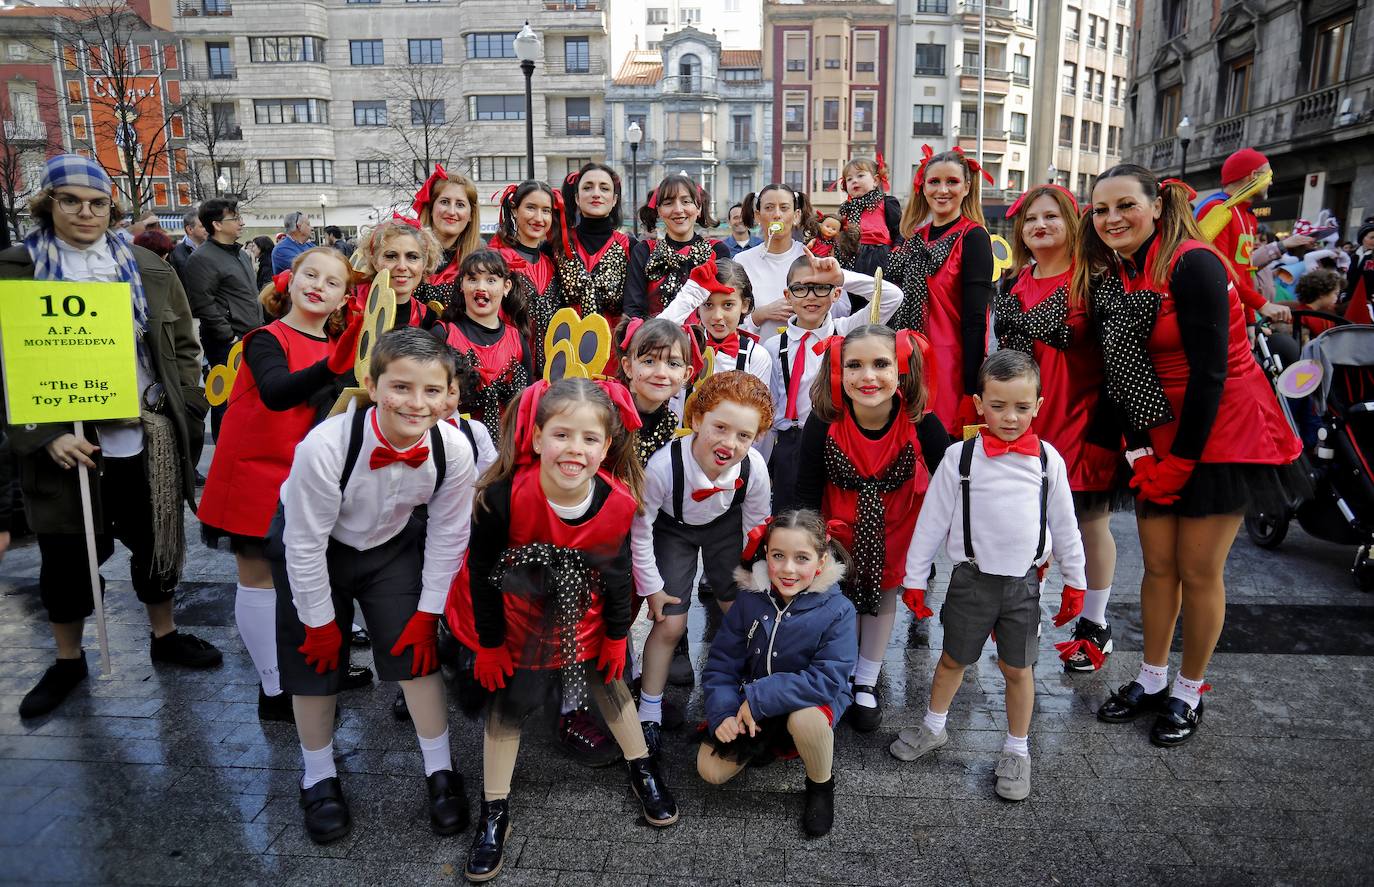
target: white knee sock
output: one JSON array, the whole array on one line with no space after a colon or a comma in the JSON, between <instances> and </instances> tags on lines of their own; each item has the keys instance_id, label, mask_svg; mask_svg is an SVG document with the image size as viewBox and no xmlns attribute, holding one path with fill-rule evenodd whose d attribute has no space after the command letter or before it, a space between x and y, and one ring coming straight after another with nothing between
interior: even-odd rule
<instances>
[{"instance_id":1,"label":"white knee sock","mask_svg":"<svg viewBox=\"0 0 1374 887\"><path fill-rule=\"evenodd\" d=\"M1022 737L1017 737L1008 732L1004 741L1003 753L1009 753L1019 755L1025 757L1029 757L1028 740L1028 736Z\"/></svg>"},{"instance_id":2,"label":"white knee sock","mask_svg":"<svg viewBox=\"0 0 1374 887\"><path fill-rule=\"evenodd\" d=\"M324 780L337 775L334 758L334 751L332 741L323 748L318 750L310 750L301 745L305 770L301 784L302 789L307 789Z\"/></svg>"},{"instance_id":3,"label":"white knee sock","mask_svg":"<svg viewBox=\"0 0 1374 887\"><path fill-rule=\"evenodd\" d=\"M1168 666L1154 666L1142 661L1141 668L1136 680L1144 689L1146 693L1152 694L1161 692L1168 687Z\"/></svg>"},{"instance_id":4,"label":"white knee sock","mask_svg":"<svg viewBox=\"0 0 1374 887\"><path fill-rule=\"evenodd\" d=\"M662 723L662 706L663 694L651 695L641 689L638 717L641 722L647 722Z\"/></svg>"},{"instance_id":5,"label":"white knee sock","mask_svg":"<svg viewBox=\"0 0 1374 887\"><path fill-rule=\"evenodd\" d=\"M423 757L425 772L427 777L440 770L452 770L452 759L451 755L449 731L445 730L439 737L427 738L420 736L417 729L417 737Z\"/></svg>"},{"instance_id":6,"label":"white knee sock","mask_svg":"<svg viewBox=\"0 0 1374 887\"><path fill-rule=\"evenodd\" d=\"M1203 680L1194 681L1186 678L1179 674L1176 678L1170 695L1183 701L1188 704L1190 708L1197 709L1205 685Z\"/></svg>"},{"instance_id":7,"label":"white knee sock","mask_svg":"<svg viewBox=\"0 0 1374 887\"><path fill-rule=\"evenodd\" d=\"M1082 617L1103 626L1107 625L1106 608L1110 597L1111 589L1110 585L1102 589L1088 589L1085 593Z\"/></svg>"},{"instance_id":8,"label":"white knee sock","mask_svg":"<svg viewBox=\"0 0 1374 887\"><path fill-rule=\"evenodd\" d=\"M945 730L948 712L942 713L938 713L928 708L923 720L924 725L929 729L931 733L937 736Z\"/></svg>"},{"instance_id":9,"label":"white knee sock","mask_svg":"<svg viewBox=\"0 0 1374 887\"><path fill-rule=\"evenodd\" d=\"M872 660L860 655L857 660L854 676L854 684L859 685L874 686L878 679L882 664L881 660ZM877 706L877 700L872 694L865 692L856 693L855 702L861 706L872 708Z\"/></svg>"},{"instance_id":10,"label":"white knee sock","mask_svg":"<svg viewBox=\"0 0 1374 887\"><path fill-rule=\"evenodd\" d=\"M269 696L278 696L281 692L275 633L276 590L272 588L255 588L239 584L236 589L235 604L235 617L239 633L259 675L263 690Z\"/></svg>"}]
</instances>

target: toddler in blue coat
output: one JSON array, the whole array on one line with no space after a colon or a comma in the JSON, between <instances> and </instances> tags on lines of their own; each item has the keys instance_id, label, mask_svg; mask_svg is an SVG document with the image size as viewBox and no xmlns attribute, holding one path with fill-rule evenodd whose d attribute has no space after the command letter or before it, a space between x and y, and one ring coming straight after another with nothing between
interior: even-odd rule
<instances>
[{"instance_id":1,"label":"toddler in blue coat","mask_svg":"<svg viewBox=\"0 0 1374 887\"><path fill-rule=\"evenodd\" d=\"M833 728L853 699L848 679L858 658L854 607L837 586L844 574L843 549L830 539L820 515L812 510L791 510L752 531L743 559L753 567L735 572L741 591L714 639L702 680L709 730L696 761L702 779L720 785L737 775L758 755L796 749L806 768L806 791L803 825L809 837L827 835L833 823Z\"/></svg>"}]
</instances>

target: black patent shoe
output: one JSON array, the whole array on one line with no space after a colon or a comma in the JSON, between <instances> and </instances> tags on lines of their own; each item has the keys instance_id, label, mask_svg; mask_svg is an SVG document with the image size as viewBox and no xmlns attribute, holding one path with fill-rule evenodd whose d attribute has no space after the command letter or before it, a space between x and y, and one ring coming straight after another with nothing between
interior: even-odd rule
<instances>
[{"instance_id":1,"label":"black patent shoe","mask_svg":"<svg viewBox=\"0 0 1374 887\"><path fill-rule=\"evenodd\" d=\"M661 746L661 735L662 727L658 722L646 721L642 721L640 724L650 756L656 757L659 753Z\"/></svg>"},{"instance_id":2,"label":"black patent shoe","mask_svg":"<svg viewBox=\"0 0 1374 887\"><path fill-rule=\"evenodd\" d=\"M260 685L257 709L259 720L287 723L294 723L294 713L291 694L282 692L275 696L268 696Z\"/></svg>"},{"instance_id":3,"label":"black patent shoe","mask_svg":"<svg viewBox=\"0 0 1374 887\"><path fill-rule=\"evenodd\" d=\"M1067 657L1063 658L1064 670L1071 673L1090 673L1099 670L1113 650L1113 639L1110 625L1101 625L1085 618L1079 618L1075 624L1071 642L1081 642ZM1095 661L1092 653L1087 649L1088 645L1092 646L1098 655Z\"/></svg>"},{"instance_id":4,"label":"black patent shoe","mask_svg":"<svg viewBox=\"0 0 1374 887\"><path fill-rule=\"evenodd\" d=\"M348 807L341 790L340 780L335 776L321 781L310 788L300 790L300 805L304 812L304 824L310 838L317 844L325 844L343 837L351 830L351 818Z\"/></svg>"},{"instance_id":5,"label":"black patent shoe","mask_svg":"<svg viewBox=\"0 0 1374 887\"><path fill-rule=\"evenodd\" d=\"M1168 688L1156 693L1146 693L1142 685L1134 680L1115 691L1098 710L1097 717L1100 721L1111 723L1123 723L1132 721L1145 714L1157 713L1168 696Z\"/></svg>"},{"instance_id":6,"label":"black patent shoe","mask_svg":"<svg viewBox=\"0 0 1374 887\"><path fill-rule=\"evenodd\" d=\"M151 635L150 657L153 662L168 662L192 668L207 668L216 667L222 664L222 653L211 644L196 636L174 630L160 637Z\"/></svg>"},{"instance_id":7,"label":"black patent shoe","mask_svg":"<svg viewBox=\"0 0 1374 887\"><path fill-rule=\"evenodd\" d=\"M429 801L429 812L432 830L438 835L448 835L457 834L467 828L470 820L469 807L462 776L450 769L438 770L426 778Z\"/></svg>"},{"instance_id":8,"label":"black patent shoe","mask_svg":"<svg viewBox=\"0 0 1374 887\"><path fill-rule=\"evenodd\" d=\"M364 628L359 628L352 631L350 637L350 643L351 647L362 649L370 648L371 644L371 640L368 631Z\"/></svg>"},{"instance_id":9,"label":"black patent shoe","mask_svg":"<svg viewBox=\"0 0 1374 887\"><path fill-rule=\"evenodd\" d=\"M37 717L52 711L62 703L76 686L86 679L89 673L84 651L75 659L57 659L45 672L37 684L24 696L19 708L21 718Z\"/></svg>"},{"instance_id":10,"label":"black patent shoe","mask_svg":"<svg viewBox=\"0 0 1374 887\"><path fill-rule=\"evenodd\" d=\"M834 813L834 775L825 783L817 783L807 778L805 782L805 802L803 816L803 827L808 837L820 837L829 833L833 825Z\"/></svg>"},{"instance_id":11,"label":"black patent shoe","mask_svg":"<svg viewBox=\"0 0 1374 887\"><path fill-rule=\"evenodd\" d=\"M505 843L511 831L508 803L507 799L488 801L484 799L481 804L477 826L464 874L469 882L480 883L496 877L501 870Z\"/></svg>"},{"instance_id":12,"label":"black patent shoe","mask_svg":"<svg viewBox=\"0 0 1374 887\"><path fill-rule=\"evenodd\" d=\"M1195 709L1179 698L1170 696L1163 704L1150 733L1150 740L1153 745L1161 747L1173 747L1183 744L1192 738L1199 728L1205 704L1200 699Z\"/></svg>"},{"instance_id":13,"label":"black patent shoe","mask_svg":"<svg viewBox=\"0 0 1374 887\"><path fill-rule=\"evenodd\" d=\"M374 676L372 670L366 667L348 665L340 684L340 691L346 691L366 688L372 685Z\"/></svg>"},{"instance_id":14,"label":"black patent shoe","mask_svg":"<svg viewBox=\"0 0 1374 887\"><path fill-rule=\"evenodd\" d=\"M679 815L675 800L659 772L657 755L650 754L649 756L626 762L630 786L640 803L645 820L651 825L657 827L666 827L676 822Z\"/></svg>"},{"instance_id":15,"label":"black patent shoe","mask_svg":"<svg viewBox=\"0 0 1374 887\"><path fill-rule=\"evenodd\" d=\"M395 719L399 721L410 721L411 717L403 690L398 690L397 695L392 706L392 712Z\"/></svg>"},{"instance_id":16,"label":"black patent shoe","mask_svg":"<svg viewBox=\"0 0 1374 887\"><path fill-rule=\"evenodd\" d=\"M845 717L856 732L869 733L876 731L881 725L883 716L881 702L875 707L862 706L855 700L846 711ZM873 694L876 701L877 697L875 687L868 685L854 685L853 690L856 696L861 692Z\"/></svg>"}]
</instances>

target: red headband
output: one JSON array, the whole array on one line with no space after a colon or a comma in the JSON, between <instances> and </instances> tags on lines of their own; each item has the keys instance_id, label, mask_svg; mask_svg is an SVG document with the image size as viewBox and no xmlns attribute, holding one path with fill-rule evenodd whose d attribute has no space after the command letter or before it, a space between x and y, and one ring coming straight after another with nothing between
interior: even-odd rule
<instances>
[{"instance_id":1,"label":"red headband","mask_svg":"<svg viewBox=\"0 0 1374 887\"><path fill-rule=\"evenodd\" d=\"M627 321L625 330L620 343L620 347L622 354L628 354L633 337L644 324L644 318L640 317L634 317Z\"/></svg>"},{"instance_id":2,"label":"red headband","mask_svg":"<svg viewBox=\"0 0 1374 887\"><path fill-rule=\"evenodd\" d=\"M1018 197L1006 211L1005 217L1009 219L1014 218L1021 208L1026 198L1032 194L1040 193L1047 188L1054 189L1063 194L1068 198L1076 214L1081 213L1082 209L1071 191L1065 187L1056 183L1043 184L1028 190Z\"/></svg>"},{"instance_id":3,"label":"red headband","mask_svg":"<svg viewBox=\"0 0 1374 887\"><path fill-rule=\"evenodd\" d=\"M748 532L746 542L741 557L741 563L748 564L755 560L760 546L767 535L774 518L770 516L765 518L763 522L754 527Z\"/></svg>"},{"instance_id":4,"label":"red headband","mask_svg":"<svg viewBox=\"0 0 1374 887\"><path fill-rule=\"evenodd\" d=\"M883 153L880 151L875 154L875 165L877 169L876 179L880 187L886 192L889 188L889 182Z\"/></svg>"},{"instance_id":5,"label":"red headband","mask_svg":"<svg viewBox=\"0 0 1374 887\"><path fill-rule=\"evenodd\" d=\"M521 395L516 420L514 448L515 465L519 467L530 464L535 460L533 445L536 426L535 420L540 402L552 385L546 380L540 380L527 388ZM616 380L601 379L594 382L605 392L620 415L621 421L627 431L637 431L643 426L632 397L627 388Z\"/></svg>"},{"instance_id":6,"label":"red headband","mask_svg":"<svg viewBox=\"0 0 1374 887\"><path fill-rule=\"evenodd\" d=\"M1196 198L1197 192L1193 188L1181 179L1173 178L1167 178L1160 181L1159 186L1161 190L1170 186L1175 186L1183 188L1190 202Z\"/></svg>"},{"instance_id":7,"label":"red headband","mask_svg":"<svg viewBox=\"0 0 1374 887\"><path fill-rule=\"evenodd\" d=\"M280 294L284 294L288 292L290 282L292 277L292 273L291 269L286 269L272 277L275 291Z\"/></svg>"},{"instance_id":8,"label":"red headband","mask_svg":"<svg viewBox=\"0 0 1374 887\"><path fill-rule=\"evenodd\" d=\"M448 176L442 164L436 163L433 171L413 197L412 209L417 215L434 200L434 187L438 181L448 181Z\"/></svg>"},{"instance_id":9,"label":"red headband","mask_svg":"<svg viewBox=\"0 0 1374 887\"><path fill-rule=\"evenodd\" d=\"M402 222L417 230L421 229L421 224L418 219L406 216L393 212L392 216L392 220Z\"/></svg>"},{"instance_id":10,"label":"red headband","mask_svg":"<svg viewBox=\"0 0 1374 887\"><path fill-rule=\"evenodd\" d=\"M838 408L842 405L843 401L842 371L842 352L844 337L839 335L831 335L824 343L829 355L829 364L832 402Z\"/></svg>"},{"instance_id":11,"label":"red headband","mask_svg":"<svg viewBox=\"0 0 1374 887\"><path fill-rule=\"evenodd\" d=\"M960 155L971 171L982 176L990 186L995 185L995 181L992 176L981 167L977 160L969 158L965 156L962 148L956 145L951 150Z\"/></svg>"}]
</instances>

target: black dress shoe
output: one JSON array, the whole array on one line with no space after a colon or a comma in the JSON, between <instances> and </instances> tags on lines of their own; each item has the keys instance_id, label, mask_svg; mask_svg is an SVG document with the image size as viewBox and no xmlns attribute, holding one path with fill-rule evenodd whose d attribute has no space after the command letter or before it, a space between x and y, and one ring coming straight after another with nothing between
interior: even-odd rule
<instances>
[{"instance_id":1,"label":"black dress shoe","mask_svg":"<svg viewBox=\"0 0 1374 887\"><path fill-rule=\"evenodd\" d=\"M350 644L352 647L364 649L371 647L370 635L365 628L359 628L352 631L350 637Z\"/></svg>"},{"instance_id":2,"label":"black dress shoe","mask_svg":"<svg viewBox=\"0 0 1374 887\"><path fill-rule=\"evenodd\" d=\"M676 822L679 814L675 801L658 769L657 756L651 754L644 758L627 761L627 767L630 786L640 803L646 821L651 825L657 827L665 827Z\"/></svg>"},{"instance_id":3,"label":"black dress shoe","mask_svg":"<svg viewBox=\"0 0 1374 887\"><path fill-rule=\"evenodd\" d=\"M505 843L511 831L508 799L489 801L484 799L480 805L479 819L464 874L468 881L476 883L484 882L498 876L502 866Z\"/></svg>"},{"instance_id":4,"label":"black dress shoe","mask_svg":"<svg viewBox=\"0 0 1374 887\"><path fill-rule=\"evenodd\" d=\"M856 732L869 733L876 731L881 725L883 714L880 702L876 707L861 706L856 700L846 711L844 716ZM853 688L854 694L865 692L873 695L877 699L876 689L872 686L855 684Z\"/></svg>"},{"instance_id":5,"label":"black dress shoe","mask_svg":"<svg viewBox=\"0 0 1374 887\"><path fill-rule=\"evenodd\" d=\"M661 735L662 727L658 722L644 721L640 725L643 733L646 745L649 751L650 756L657 756L661 747Z\"/></svg>"},{"instance_id":6,"label":"black dress shoe","mask_svg":"<svg viewBox=\"0 0 1374 887\"><path fill-rule=\"evenodd\" d=\"M1152 744L1161 747L1174 747L1187 742L1198 730L1205 705L1200 699L1195 709L1182 700L1171 696L1164 703L1151 730L1150 739Z\"/></svg>"},{"instance_id":7,"label":"black dress shoe","mask_svg":"<svg viewBox=\"0 0 1374 887\"><path fill-rule=\"evenodd\" d=\"M829 833L833 825L834 813L834 775L825 783L817 783L807 778L805 782L805 800L803 818L803 826L808 837L820 837Z\"/></svg>"},{"instance_id":8,"label":"black dress shoe","mask_svg":"<svg viewBox=\"0 0 1374 887\"><path fill-rule=\"evenodd\" d=\"M341 681L340 690L345 691L366 688L372 685L374 675L370 668L349 665Z\"/></svg>"},{"instance_id":9,"label":"black dress shoe","mask_svg":"<svg viewBox=\"0 0 1374 887\"><path fill-rule=\"evenodd\" d=\"M52 711L62 703L74 688L88 677L88 669L84 650L78 659L58 659L49 667L36 685L24 696L19 708L20 716L24 718L37 717Z\"/></svg>"},{"instance_id":10,"label":"black dress shoe","mask_svg":"<svg viewBox=\"0 0 1374 887\"><path fill-rule=\"evenodd\" d=\"M395 719L401 721L410 721L411 717L405 697L404 691L398 689L397 694L392 706L392 712Z\"/></svg>"},{"instance_id":11,"label":"black dress shoe","mask_svg":"<svg viewBox=\"0 0 1374 887\"><path fill-rule=\"evenodd\" d=\"M462 776L449 769L437 771L426 778L429 800L429 811L432 831L440 835L450 835L458 833L467 828L470 820L468 802Z\"/></svg>"},{"instance_id":12,"label":"black dress shoe","mask_svg":"<svg viewBox=\"0 0 1374 887\"><path fill-rule=\"evenodd\" d=\"M207 668L219 666L222 662L222 653L211 644L195 636L175 630L161 637L151 636L150 655L153 662L169 662L193 668Z\"/></svg>"},{"instance_id":13,"label":"black dress shoe","mask_svg":"<svg viewBox=\"0 0 1374 887\"><path fill-rule=\"evenodd\" d=\"M1098 710L1097 716L1100 721L1111 723L1123 723L1132 721L1145 714L1158 712L1168 696L1168 688L1153 694L1146 693L1141 683L1132 681L1115 691Z\"/></svg>"},{"instance_id":14,"label":"black dress shoe","mask_svg":"<svg viewBox=\"0 0 1374 887\"><path fill-rule=\"evenodd\" d=\"M346 835L351 829L351 819L348 807L342 793L338 776L323 780L309 788L300 790L300 805L304 812L304 825L311 839L318 844L329 843Z\"/></svg>"},{"instance_id":15,"label":"black dress shoe","mask_svg":"<svg viewBox=\"0 0 1374 887\"><path fill-rule=\"evenodd\" d=\"M259 720L289 723L294 723L294 713L291 694L282 692L275 696L268 696L259 685L258 712Z\"/></svg>"}]
</instances>

